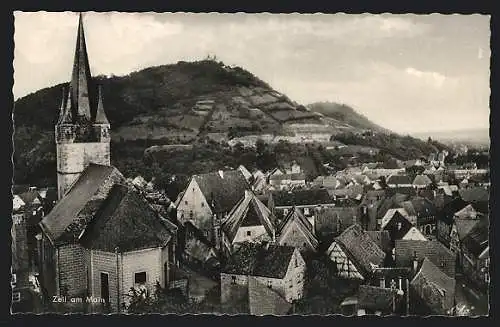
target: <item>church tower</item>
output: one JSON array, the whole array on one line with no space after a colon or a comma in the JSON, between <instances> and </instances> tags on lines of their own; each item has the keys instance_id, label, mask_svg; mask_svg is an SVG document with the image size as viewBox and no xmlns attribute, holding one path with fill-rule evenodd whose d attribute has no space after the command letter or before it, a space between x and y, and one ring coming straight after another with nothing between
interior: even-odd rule
<instances>
[{"instance_id":1,"label":"church tower","mask_svg":"<svg viewBox=\"0 0 500 327\"><path fill-rule=\"evenodd\" d=\"M63 89L62 101L60 109L60 115L55 127L57 152L58 199L61 199L87 166L91 163L106 165L110 165L110 124L104 111L101 88L96 88L92 83L83 26L82 16L80 13L72 76L68 89Z\"/></svg>"}]
</instances>

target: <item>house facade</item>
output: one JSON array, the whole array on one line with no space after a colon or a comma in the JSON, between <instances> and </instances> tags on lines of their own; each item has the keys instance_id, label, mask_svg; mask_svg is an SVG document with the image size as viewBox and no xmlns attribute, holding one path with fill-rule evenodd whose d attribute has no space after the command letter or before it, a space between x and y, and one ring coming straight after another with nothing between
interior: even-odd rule
<instances>
[{"instance_id":1,"label":"house facade","mask_svg":"<svg viewBox=\"0 0 500 327\"><path fill-rule=\"evenodd\" d=\"M248 296L248 292L249 278L253 278L258 283L265 285L290 303L303 297L305 275L306 269L305 261L300 254L299 250L292 247L274 245L270 244L260 245L245 243L235 252L221 272L221 303L226 303L229 301L234 301L241 296Z\"/></svg>"},{"instance_id":2,"label":"house facade","mask_svg":"<svg viewBox=\"0 0 500 327\"><path fill-rule=\"evenodd\" d=\"M297 248L301 253L314 252L317 250L319 243L313 233L313 227L297 208L293 208L288 214L281 226L278 234L277 243L284 246L291 246Z\"/></svg>"}]
</instances>

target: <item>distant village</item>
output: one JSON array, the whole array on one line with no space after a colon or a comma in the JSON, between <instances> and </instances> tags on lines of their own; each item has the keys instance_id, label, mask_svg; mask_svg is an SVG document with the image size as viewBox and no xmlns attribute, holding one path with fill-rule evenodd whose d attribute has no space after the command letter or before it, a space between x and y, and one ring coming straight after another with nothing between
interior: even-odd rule
<instances>
[{"instance_id":1,"label":"distant village","mask_svg":"<svg viewBox=\"0 0 500 327\"><path fill-rule=\"evenodd\" d=\"M87 92L91 81L81 15L70 89L64 90L56 130L58 187L13 187L12 266L12 312L148 313L194 313L272 315L302 314L385 315L433 315L466 316L488 314L488 293L490 281L489 232L489 169L479 169L475 163L450 164L445 151L412 160L397 162L398 168L386 168L379 162L365 163L309 179L305 168L296 161L287 162L269 171L250 171L243 166L191 176L187 187L174 199L168 198L166 190L158 190L155 183L140 176L125 176L111 164L110 151L111 126L106 116L101 93Z\"/></svg>"}]
</instances>

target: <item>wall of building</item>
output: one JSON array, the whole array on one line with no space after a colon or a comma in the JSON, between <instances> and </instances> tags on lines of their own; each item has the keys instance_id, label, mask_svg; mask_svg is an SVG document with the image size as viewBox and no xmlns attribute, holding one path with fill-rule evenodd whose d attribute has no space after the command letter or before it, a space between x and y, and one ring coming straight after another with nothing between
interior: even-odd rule
<instances>
[{"instance_id":1,"label":"wall of building","mask_svg":"<svg viewBox=\"0 0 500 327\"><path fill-rule=\"evenodd\" d=\"M109 294L110 308L114 311L118 311L118 306L123 300L118 297L123 298L119 292L120 287L118 283L120 276L120 269L119 269L121 261L120 255L117 256L116 253L100 251L98 250L91 250L90 258L91 268L89 271L91 276L91 280L89 293L96 299L103 299L103 294L101 294L101 273L104 273L108 275Z\"/></svg>"},{"instance_id":2,"label":"wall of building","mask_svg":"<svg viewBox=\"0 0 500 327\"><path fill-rule=\"evenodd\" d=\"M263 225L259 225L257 226L243 226L239 228L237 232L233 241L233 243L241 243L249 241L250 242L256 239L260 239L263 235L267 235L267 231ZM250 233L250 235L247 234Z\"/></svg>"},{"instance_id":3,"label":"wall of building","mask_svg":"<svg viewBox=\"0 0 500 327\"><path fill-rule=\"evenodd\" d=\"M341 248L336 242L333 242L331 246L328 251L328 255L331 260L336 264L337 268L337 273L340 277L344 278L353 279L363 280L364 278L359 272L356 268L354 264L347 256Z\"/></svg>"},{"instance_id":4,"label":"wall of building","mask_svg":"<svg viewBox=\"0 0 500 327\"><path fill-rule=\"evenodd\" d=\"M164 270L163 272L162 249L160 248L150 248L131 252L123 253L122 258L122 274L121 279L123 294L127 294L132 287L136 288L139 286L135 284L135 274L141 272L146 272L146 286L149 292L154 292L157 280L164 287L163 278Z\"/></svg>"},{"instance_id":5,"label":"wall of building","mask_svg":"<svg viewBox=\"0 0 500 327\"><path fill-rule=\"evenodd\" d=\"M221 304L229 303L229 302L241 299L242 296L246 295L244 291L248 289L248 276L244 275L221 273Z\"/></svg>"},{"instance_id":6,"label":"wall of building","mask_svg":"<svg viewBox=\"0 0 500 327\"><path fill-rule=\"evenodd\" d=\"M212 212L208 203L197 183L193 178L186 189L181 201L180 202L177 209L177 218L181 223L185 223L186 221L190 221L198 228L203 231L212 231Z\"/></svg>"},{"instance_id":7,"label":"wall of building","mask_svg":"<svg viewBox=\"0 0 500 327\"><path fill-rule=\"evenodd\" d=\"M298 249L302 252L311 251L315 251L316 244L311 244L311 243L306 235L303 230L299 227L295 221L291 221L288 226L284 229L278 239L278 244L288 246L294 247Z\"/></svg>"},{"instance_id":8,"label":"wall of building","mask_svg":"<svg viewBox=\"0 0 500 327\"><path fill-rule=\"evenodd\" d=\"M88 278L85 256L89 255L88 251L78 244L69 244L58 247L56 253L58 263L59 281L59 293L64 294L67 290L67 296L79 296L83 294L87 291L88 282L87 278Z\"/></svg>"}]
</instances>

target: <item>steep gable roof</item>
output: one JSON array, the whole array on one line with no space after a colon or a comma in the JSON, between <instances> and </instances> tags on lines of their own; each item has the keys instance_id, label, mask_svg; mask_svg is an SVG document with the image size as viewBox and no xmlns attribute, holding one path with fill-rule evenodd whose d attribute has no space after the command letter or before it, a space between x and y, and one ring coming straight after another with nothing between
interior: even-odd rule
<instances>
[{"instance_id":1,"label":"steep gable roof","mask_svg":"<svg viewBox=\"0 0 500 327\"><path fill-rule=\"evenodd\" d=\"M408 221L406 217L405 217L396 210L391 220L385 225L383 229L388 231L390 234L391 240L395 240L402 239L409 231L413 225Z\"/></svg>"},{"instance_id":2,"label":"steep gable roof","mask_svg":"<svg viewBox=\"0 0 500 327\"><path fill-rule=\"evenodd\" d=\"M458 218L460 219L455 219L455 223L457 231L458 236L461 241L465 238L476 224L479 223L479 219L468 219Z\"/></svg>"},{"instance_id":3,"label":"steep gable roof","mask_svg":"<svg viewBox=\"0 0 500 327\"><path fill-rule=\"evenodd\" d=\"M381 228L384 228L393 218L396 213L398 213L407 219L408 219L408 212L403 208L392 208L388 210L387 210L386 214L382 217L381 226Z\"/></svg>"},{"instance_id":4,"label":"steep gable roof","mask_svg":"<svg viewBox=\"0 0 500 327\"><path fill-rule=\"evenodd\" d=\"M431 184L432 184L432 180L426 175L418 175L414 178L413 183L413 185L422 186L427 186Z\"/></svg>"},{"instance_id":5,"label":"steep gable roof","mask_svg":"<svg viewBox=\"0 0 500 327\"><path fill-rule=\"evenodd\" d=\"M411 287L416 290L419 295L427 302L429 307L433 309L435 313L443 313L441 303L429 303L435 298L431 293L437 293L441 297L446 297L446 301L445 306L451 307L455 292L456 280L446 274L429 259L426 256L418 272L410 283ZM423 285L418 283L423 280Z\"/></svg>"},{"instance_id":6,"label":"steep gable roof","mask_svg":"<svg viewBox=\"0 0 500 327\"><path fill-rule=\"evenodd\" d=\"M68 228L74 227L72 231L67 231L78 236L85 226L89 222L78 218L83 212L90 220L99 208L101 203L104 199L109 191L105 185L109 178L114 174L120 179L125 179L115 167L94 164L90 164L82 173L66 194L42 220L40 223L42 230L48 235L52 242L57 242L66 233ZM104 193L99 196L98 193Z\"/></svg>"},{"instance_id":7,"label":"steep gable roof","mask_svg":"<svg viewBox=\"0 0 500 327\"><path fill-rule=\"evenodd\" d=\"M195 180L206 199L213 212L218 213L225 212L229 212L244 195L245 190L251 189L250 187L241 171L237 170L227 170L225 171L215 172L193 176L194 181Z\"/></svg>"},{"instance_id":8,"label":"steep gable roof","mask_svg":"<svg viewBox=\"0 0 500 327\"><path fill-rule=\"evenodd\" d=\"M410 267L413 265L414 255L416 254L418 260L420 261L427 257L437 266L450 277L455 278L456 255L454 253L439 242L435 240L424 241L406 240L396 240L395 245L396 265L402 267Z\"/></svg>"},{"instance_id":9,"label":"steep gable roof","mask_svg":"<svg viewBox=\"0 0 500 327\"><path fill-rule=\"evenodd\" d=\"M286 235L286 230L292 226L292 224L296 224L303 233L306 238L310 244L314 247L318 246L318 242L312 232L313 228L312 224L307 220L301 212L294 207L288 214L285 218L279 229L279 239L281 239Z\"/></svg>"},{"instance_id":10,"label":"steep gable roof","mask_svg":"<svg viewBox=\"0 0 500 327\"><path fill-rule=\"evenodd\" d=\"M166 245L172 237L171 231L166 227L165 219L158 215L156 211L149 205L145 198L141 197L135 190L125 185L115 184L93 220L87 227L81 238L83 244L89 248L112 252L117 248L122 252L137 250Z\"/></svg>"},{"instance_id":11,"label":"steep gable roof","mask_svg":"<svg viewBox=\"0 0 500 327\"><path fill-rule=\"evenodd\" d=\"M366 272L372 272L372 265L378 266L382 266L383 262L385 258L385 254L365 231L359 225L355 224L348 228L339 236L335 240L336 243L341 245L356 266ZM330 252L329 248L328 252Z\"/></svg>"},{"instance_id":12,"label":"steep gable roof","mask_svg":"<svg viewBox=\"0 0 500 327\"><path fill-rule=\"evenodd\" d=\"M254 226L263 225L270 236L274 233L275 229L274 224L274 218L271 212L257 197L254 193L245 189L244 196L234 207L229 214L227 219L222 223L222 228L231 241L234 239L238 229L242 226Z\"/></svg>"},{"instance_id":13,"label":"steep gable roof","mask_svg":"<svg viewBox=\"0 0 500 327\"><path fill-rule=\"evenodd\" d=\"M273 198L274 204L276 207L287 206L315 205L325 204L329 204L334 202L326 189L312 189L308 190L304 190L282 191L274 191L270 193Z\"/></svg>"}]
</instances>

